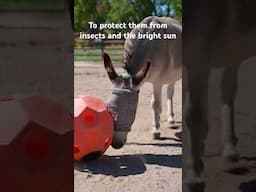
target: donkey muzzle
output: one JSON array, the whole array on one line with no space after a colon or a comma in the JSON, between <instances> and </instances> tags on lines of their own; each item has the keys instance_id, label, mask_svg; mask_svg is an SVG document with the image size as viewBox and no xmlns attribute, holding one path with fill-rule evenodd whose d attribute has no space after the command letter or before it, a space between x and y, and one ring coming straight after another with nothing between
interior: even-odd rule
<instances>
[{"instance_id":1,"label":"donkey muzzle","mask_svg":"<svg viewBox=\"0 0 256 192\"><path fill-rule=\"evenodd\" d=\"M108 110L110 111L114 120L114 131L117 132L129 132L133 123L134 122L137 108L139 91L136 91L128 89L123 89L115 88L112 90L112 94L110 99L107 105Z\"/></svg>"}]
</instances>

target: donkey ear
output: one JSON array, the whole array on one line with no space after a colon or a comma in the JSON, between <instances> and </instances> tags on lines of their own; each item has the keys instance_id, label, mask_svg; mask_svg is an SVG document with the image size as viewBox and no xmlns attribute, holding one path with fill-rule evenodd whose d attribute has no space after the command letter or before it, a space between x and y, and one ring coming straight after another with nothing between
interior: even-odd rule
<instances>
[{"instance_id":1,"label":"donkey ear","mask_svg":"<svg viewBox=\"0 0 256 192\"><path fill-rule=\"evenodd\" d=\"M118 75L117 74L115 70L109 55L107 53L103 53L102 57L103 57L104 62L104 66L108 74L110 80L113 81L117 78Z\"/></svg>"},{"instance_id":2,"label":"donkey ear","mask_svg":"<svg viewBox=\"0 0 256 192\"><path fill-rule=\"evenodd\" d=\"M151 66L151 62L152 61L148 60L146 62L137 74L132 78L132 82L134 87L138 87L143 81L147 75L149 70Z\"/></svg>"}]
</instances>

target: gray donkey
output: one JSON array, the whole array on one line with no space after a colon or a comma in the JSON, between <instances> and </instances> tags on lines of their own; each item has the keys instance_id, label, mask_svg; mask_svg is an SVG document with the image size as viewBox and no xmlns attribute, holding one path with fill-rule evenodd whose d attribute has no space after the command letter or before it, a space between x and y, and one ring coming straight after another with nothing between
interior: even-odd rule
<instances>
[{"instance_id":1,"label":"gray donkey","mask_svg":"<svg viewBox=\"0 0 256 192\"><path fill-rule=\"evenodd\" d=\"M158 29L150 28L135 28L130 32L137 35L140 34L151 34L155 33L166 34L176 34L176 38L167 40L159 39L150 40L148 39L126 39L124 47L124 71L120 76L116 73L109 56L105 53L103 54L104 66L113 85L112 95L108 104L108 108L111 112L114 118L115 123L114 136L112 147L117 148L121 148L126 143L127 135L131 128L132 123L134 122L138 101L139 89L145 81L153 83L153 94L151 103L153 110L153 136L155 139L160 138L160 115L162 111L161 103L162 87L164 84L168 84L167 94L168 100L168 122L173 123L174 119L173 104L172 99L174 92L174 85L177 80L181 78L181 44L182 36L181 38L182 29L179 23L171 18L163 17L155 17L151 16L144 19L141 23L149 26L153 24L167 24L167 27Z\"/></svg>"},{"instance_id":2,"label":"gray donkey","mask_svg":"<svg viewBox=\"0 0 256 192\"><path fill-rule=\"evenodd\" d=\"M255 10L256 2L247 0L217 0L213 1L193 0L186 0L183 7L184 29L183 65L184 78L183 88L186 87L186 94L184 109L184 124L188 131L188 171L184 181L183 190L187 192L199 191L203 192L205 187L205 183L203 158L205 146L205 140L208 133L208 118L207 114L208 108L208 81L211 71L215 68L223 68L224 70L221 81L221 104L220 117L223 136L223 148L222 155L226 160L233 161L239 160L239 155L236 147L238 140L235 130L234 115L234 103L238 84L237 82L239 67L242 62L256 55L256 21L255 23L256 14Z\"/></svg>"}]
</instances>

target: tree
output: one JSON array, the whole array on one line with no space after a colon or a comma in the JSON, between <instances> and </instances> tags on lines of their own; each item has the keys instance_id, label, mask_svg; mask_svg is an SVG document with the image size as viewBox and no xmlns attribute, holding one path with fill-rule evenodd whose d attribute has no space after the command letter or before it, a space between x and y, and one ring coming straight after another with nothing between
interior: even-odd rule
<instances>
[{"instance_id":1,"label":"tree","mask_svg":"<svg viewBox=\"0 0 256 192\"><path fill-rule=\"evenodd\" d=\"M181 0L167 0L168 4L170 4L172 7L174 11L174 17L180 20L182 17L182 4Z\"/></svg>"},{"instance_id":2,"label":"tree","mask_svg":"<svg viewBox=\"0 0 256 192\"><path fill-rule=\"evenodd\" d=\"M124 22L130 22L139 23L144 17L152 15L153 9L154 11L154 6L152 2L150 1L146 1L132 0L134 1L128 0L112 0L112 2L110 4L110 11L108 17L108 21L111 22L121 23Z\"/></svg>"},{"instance_id":3,"label":"tree","mask_svg":"<svg viewBox=\"0 0 256 192\"><path fill-rule=\"evenodd\" d=\"M182 15L181 6L181 0L75 0L75 31L88 31L88 22L92 21L98 24L101 23L120 23L124 22L126 23L131 22L138 23L146 17L151 15L162 16L171 16L176 18L180 20Z\"/></svg>"},{"instance_id":4,"label":"tree","mask_svg":"<svg viewBox=\"0 0 256 192\"><path fill-rule=\"evenodd\" d=\"M171 16L179 20L181 19L182 13L182 5L181 0L152 0L155 7L154 11L154 15L161 16Z\"/></svg>"},{"instance_id":5,"label":"tree","mask_svg":"<svg viewBox=\"0 0 256 192\"><path fill-rule=\"evenodd\" d=\"M74 5L75 13L75 31L84 31L89 30L88 26L88 22L92 21L99 24L100 23L104 23L106 20L109 9L109 4L108 0L75 0L75 7Z\"/></svg>"}]
</instances>

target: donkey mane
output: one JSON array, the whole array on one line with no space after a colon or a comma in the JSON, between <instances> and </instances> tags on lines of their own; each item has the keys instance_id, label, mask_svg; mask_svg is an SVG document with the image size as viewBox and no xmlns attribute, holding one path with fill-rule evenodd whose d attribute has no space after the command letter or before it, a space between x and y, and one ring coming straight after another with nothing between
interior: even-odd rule
<instances>
[{"instance_id":1,"label":"donkey mane","mask_svg":"<svg viewBox=\"0 0 256 192\"><path fill-rule=\"evenodd\" d=\"M131 59L137 47L138 43L139 40L136 38L134 39L130 39L128 40L126 46L128 47L125 47L123 55L124 59L124 68L128 70L131 63ZM135 28L130 32L137 35L135 36L137 36L139 32L141 33L145 33L147 31L151 29L141 28ZM147 24L147 25L155 18L151 16L146 18L140 23L143 24Z\"/></svg>"},{"instance_id":2,"label":"donkey mane","mask_svg":"<svg viewBox=\"0 0 256 192\"><path fill-rule=\"evenodd\" d=\"M126 42L123 54L124 62L123 68L129 72L129 68L131 68L131 60L137 48L139 41L138 37L134 39L127 39ZM134 28L131 32L132 34L136 34L137 37L138 33L144 34L145 32L151 33L157 30L158 33L160 29L164 33L165 33L165 29L146 28ZM163 24L157 17L153 16L149 16L142 20L140 24L145 24L149 25L150 23ZM174 19L173 19L169 17L165 17L163 18L168 19L167 21L172 23L175 24L180 25L180 23ZM142 40L146 40L148 39L144 39Z\"/></svg>"}]
</instances>

